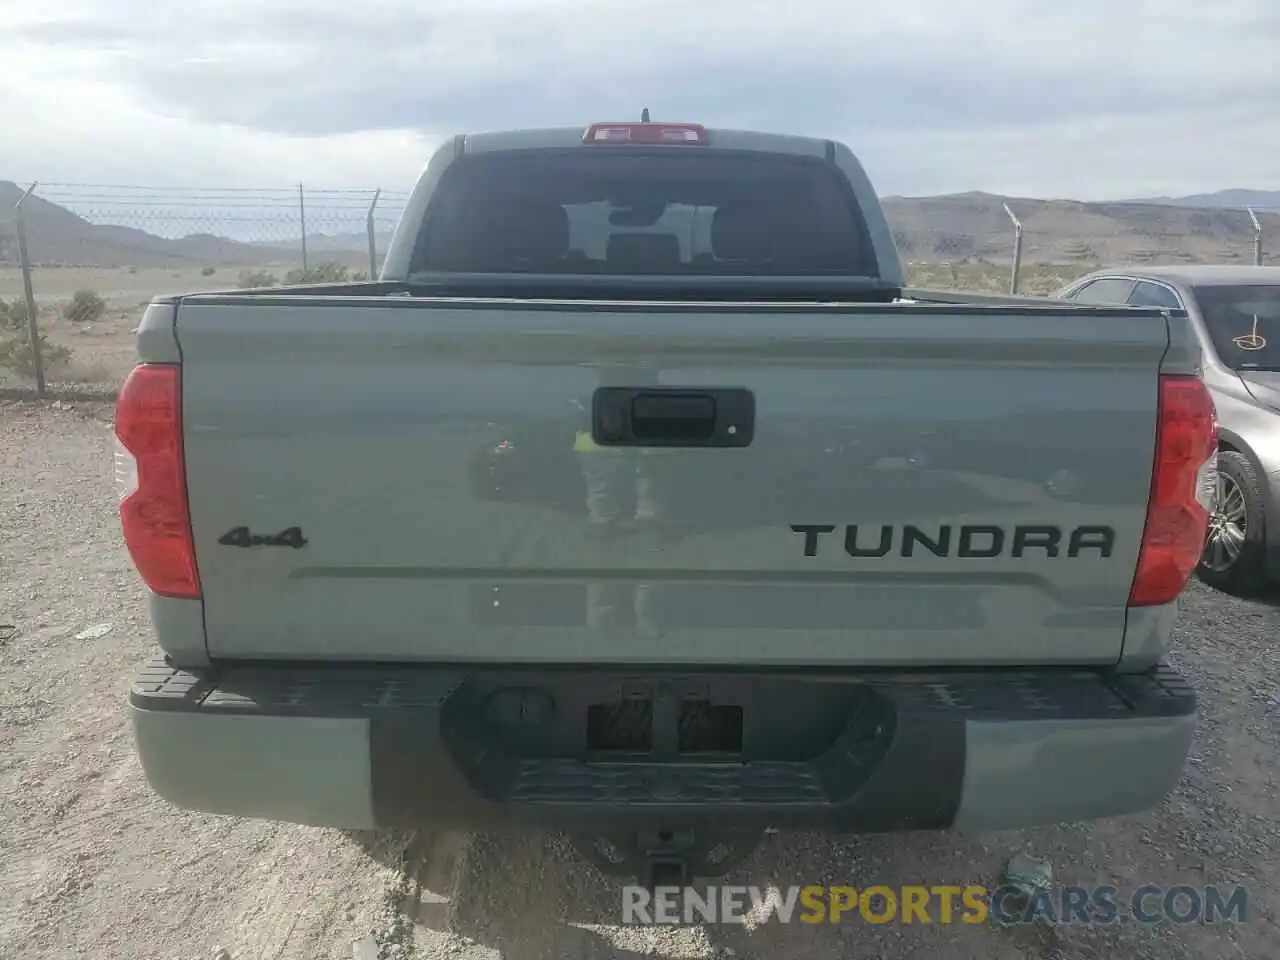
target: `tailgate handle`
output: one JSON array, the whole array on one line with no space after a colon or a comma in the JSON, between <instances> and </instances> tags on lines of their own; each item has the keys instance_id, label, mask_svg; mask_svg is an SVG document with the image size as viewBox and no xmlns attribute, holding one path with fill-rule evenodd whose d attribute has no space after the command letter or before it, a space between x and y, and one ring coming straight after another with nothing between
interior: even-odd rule
<instances>
[{"instance_id":1,"label":"tailgate handle","mask_svg":"<svg viewBox=\"0 0 1280 960\"><path fill-rule=\"evenodd\" d=\"M633 429L637 439L650 440L667 438L708 439L714 431L716 419L716 405L713 397L703 394L640 394L633 398L631 408Z\"/></svg>"},{"instance_id":2,"label":"tailgate handle","mask_svg":"<svg viewBox=\"0 0 1280 960\"><path fill-rule=\"evenodd\" d=\"M593 441L603 446L690 447L744 447L751 443L754 433L755 403L751 392L740 388L606 387L597 390L593 399Z\"/></svg>"}]
</instances>

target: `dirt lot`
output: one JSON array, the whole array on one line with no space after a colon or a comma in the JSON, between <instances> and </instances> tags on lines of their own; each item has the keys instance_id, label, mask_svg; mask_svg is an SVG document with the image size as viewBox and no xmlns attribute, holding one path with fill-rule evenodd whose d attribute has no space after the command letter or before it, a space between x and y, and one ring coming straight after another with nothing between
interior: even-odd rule
<instances>
[{"instance_id":1,"label":"dirt lot","mask_svg":"<svg viewBox=\"0 0 1280 960\"><path fill-rule=\"evenodd\" d=\"M134 362L134 331L143 309L153 296L205 290L235 288L241 268L223 265L206 277L200 269L64 267L38 267L33 274L33 289L37 303L39 326L51 344L69 349L70 362L47 364L46 379L51 383L68 383L91 389L116 388ZM61 317L61 310L77 290L85 289L95 292L108 304L103 318L91 323L69 323ZM0 267L0 301L11 301L24 296L20 272L10 265ZM31 379L0 365L0 388L30 387ZM284 264L264 269L281 278L294 264Z\"/></svg>"},{"instance_id":2,"label":"dirt lot","mask_svg":"<svg viewBox=\"0 0 1280 960\"><path fill-rule=\"evenodd\" d=\"M866 924L621 927L619 887L576 860L556 838L419 835L368 836L203 816L173 809L150 795L134 757L123 701L133 669L152 649L141 591L118 538L111 481L110 408L102 403L0 403L0 622L17 628L0 634L0 794L7 799L0 839L0 956L14 960L82 956L139 959L213 958L220 947L237 960L351 958L354 941L374 934L386 957L602 958L643 956L671 958L752 957L846 960L857 957L1020 958L1150 957L1280 957L1276 891L1280 883L1280 804L1274 763L1280 743L1280 610L1266 602L1244 602L1192 586L1176 637L1176 662L1194 680L1204 704L1200 735L1180 788L1158 811L1122 821L978 836L926 834L841 840L775 835L732 880L743 884L998 883L1008 855L1022 849L1052 861L1056 883L1113 883L1126 894L1144 883L1249 886L1248 922L1214 926L1019 928Z\"/></svg>"}]
</instances>

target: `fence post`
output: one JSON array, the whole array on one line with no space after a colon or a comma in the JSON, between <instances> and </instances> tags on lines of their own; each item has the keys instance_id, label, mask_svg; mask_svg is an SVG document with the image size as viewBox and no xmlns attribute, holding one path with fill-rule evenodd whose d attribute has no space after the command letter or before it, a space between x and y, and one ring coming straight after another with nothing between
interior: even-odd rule
<instances>
[{"instance_id":1,"label":"fence post","mask_svg":"<svg viewBox=\"0 0 1280 960\"><path fill-rule=\"evenodd\" d=\"M1247 208L1254 230L1254 264L1260 267L1263 263L1264 258L1263 241L1263 232L1259 221L1253 209Z\"/></svg>"},{"instance_id":2,"label":"fence post","mask_svg":"<svg viewBox=\"0 0 1280 960\"><path fill-rule=\"evenodd\" d=\"M1012 296L1017 294L1018 289L1023 240L1023 226L1007 203L1002 203L1003 208L1009 218L1014 225L1015 233L1009 292Z\"/></svg>"},{"instance_id":3,"label":"fence post","mask_svg":"<svg viewBox=\"0 0 1280 960\"><path fill-rule=\"evenodd\" d=\"M299 182L298 191L301 235L301 255L303 272L306 273L308 269L307 234L305 202L305 196L303 184Z\"/></svg>"},{"instance_id":4,"label":"fence post","mask_svg":"<svg viewBox=\"0 0 1280 960\"><path fill-rule=\"evenodd\" d=\"M32 352L32 362L37 396L42 398L46 396L46 385L44 373L39 331L31 272L31 264L28 250L22 206L24 202L36 188L37 184L33 182L15 204L14 211L19 260L27 317L28 336Z\"/></svg>"},{"instance_id":5,"label":"fence post","mask_svg":"<svg viewBox=\"0 0 1280 960\"><path fill-rule=\"evenodd\" d=\"M375 192L367 212L366 220L369 261L369 277L371 281L378 278L375 221L375 210L382 190L378 188Z\"/></svg>"}]
</instances>

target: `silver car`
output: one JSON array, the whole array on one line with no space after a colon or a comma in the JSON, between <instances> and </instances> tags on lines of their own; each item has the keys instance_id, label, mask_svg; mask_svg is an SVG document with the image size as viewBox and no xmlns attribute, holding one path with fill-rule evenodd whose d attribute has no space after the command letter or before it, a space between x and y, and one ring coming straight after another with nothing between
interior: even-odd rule
<instances>
[{"instance_id":1,"label":"silver car","mask_svg":"<svg viewBox=\"0 0 1280 960\"><path fill-rule=\"evenodd\" d=\"M1216 404L1220 433L1218 479L1207 545L1198 570L1201 580L1224 591L1246 591L1268 581L1280 580L1280 427L1280 267L1191 265L1099 270L1082 277L1055 293L1053 297L1085 303L1155 306L1186 310L1204 350L1203 378Z\"/></svg>"}]
</instances>

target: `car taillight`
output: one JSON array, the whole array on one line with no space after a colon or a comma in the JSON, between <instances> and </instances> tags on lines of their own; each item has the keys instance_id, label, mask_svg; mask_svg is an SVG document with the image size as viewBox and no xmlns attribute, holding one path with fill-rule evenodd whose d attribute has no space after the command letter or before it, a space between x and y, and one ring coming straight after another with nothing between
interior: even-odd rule
<instances>
[{"instance_id":1,"label":"car taillight","mask_svg":"<svg viewBox=\"0 0 1280 960\"><path fill-rule=\"evenodd\" d=\"M707 130L701 124L681 123L641 123L596 123L588 127L583 136L583 142L589 144L641 144L706 145L710 142Z\"/></svg>"},{"instance_id":2,"label":"car taillight","mask_svg":"<svg viewBox=\"0 0 1280 960\"><path fill-rule=\"evenodd\" d=\"M1204 384L1196 376L1160 376L1158 418L1155 455L1146 520L1137 569L1129 599L1129 606L1161 605L1172 601L1183 591L1200 559L1204 547L1209 510L1209 494L1217 451L1217 427L1213 402Z\"/></svg>"},{"instance_id":3,"label":"car taillight","mask_svg":"<svg viewBox=\"0 0 1280 960\"><path fill-rule=\"evenodd\" d=\"M201 597L186 487L181 405L181 375L179 366L166 364L140 364L131 371L118 395L115 412L116 474L120 495L120 512L124 539L134 564L146 585L158 595L196 600Z\"/></svg>"}]
</instances>

